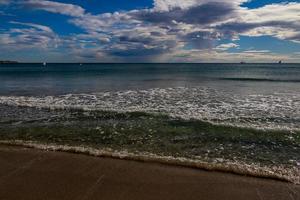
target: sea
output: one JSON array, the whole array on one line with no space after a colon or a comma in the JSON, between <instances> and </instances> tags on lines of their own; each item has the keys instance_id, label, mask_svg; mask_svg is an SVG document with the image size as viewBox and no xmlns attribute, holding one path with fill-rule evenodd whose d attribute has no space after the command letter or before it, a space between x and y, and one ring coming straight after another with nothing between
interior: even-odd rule
<instances>
[{"instance_id":1,"label":"sea","mask_svg":"<svg viewBox=\"0 0 300 200\"><path fill-rule=\"evenodd\" d=\"M44 65L39 63L0 64L0 139L2 143L13 143L60 150L68 150L102 156L109 156L129 159L150 160L212 170L227 171L239 174L280 179L298 184L300 183L300 64L212 64L116 64L74 63L68 64L52 63Z\"/></svg>"}]
</instances>

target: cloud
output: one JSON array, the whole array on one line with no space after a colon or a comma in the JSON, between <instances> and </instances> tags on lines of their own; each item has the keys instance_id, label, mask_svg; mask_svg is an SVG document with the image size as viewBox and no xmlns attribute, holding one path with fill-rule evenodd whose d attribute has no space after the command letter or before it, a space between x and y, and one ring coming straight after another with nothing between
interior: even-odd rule
<instances>
[{"instance_id":1,"label":"cloud","mask_svg":"<svg viewBox=\"0 0 300 200\"><path fill-rule=\"evenodd\" d=\"M40 10L69 16L68 22L82 29L82 33L58 37L49 27L31 23L11 22L15 25L26 26L28 28L14 28L2 34L2 41L17 46L17 40L22 47L30 46L30 42L45 48L52 48L51 43L58 45L65 51L71 53L77 58L123 61L133 60L138 61L170 61L174 60L201 61L214 58L225 61L229 59L240 59L244 56L254 60L255 56L263 60L270 60L279 55L270 52L253 50L236 53L228 53L228 49L240 47L233 42L241 36L255 37L262 36L269 36L294 42L300 42L300 3L285 3L268 5L258 8L252 9L241 6L249 0L153 0L153 8L97 14L90 13L83 8L77 5L45 0L24 0L17 4L35 10ZM22 43L23 38L26 44Z\"/></svg>"},{"instance_id":2,"label":"cloud","mask_svg":"<svg viewBox=\"0 0 300 200\"><path fill-rule=\"evenodd\" d=\"M10 2L10 0L0 0L0 5L8 5Z\"/></svg>"},{"instance_id":3,"label":"cloud","mask_svg":"<svg viewBox=\"0 0 300 200\"><path fill-rule=\"evenodd\" d=\"M223 51L227 50L231 48L236 48L240 46L234 43L228 43L226 44L222 44L216 47L217 50L222 50Z\"/></svg>"},{"instance_id":4,"label":"cloud","mask_svg":"<svg viewBox=\"0 0 300 200\"><path fill-rule=\"evenodd\" d=\"M165 24L169 24L173 22L191 24L195 24L203 26L209 24L226 20L235 17L235 9L234 5L230 3L213 2L209 2L201 5L194 6L188 9L181 9L177 8L166 12L160 12L153 10L143 10L139 12L133 13L132 15L139 20L140 20L152 23Z\"/></svg>"},{"instance_id":5,"label":"cloud","mask_svg":"<svg viewBox=\"0 0 300 200\"><path fill-rule=\"evenodd\" d=\"M79 17L84 15L85 11L82 7L76 5L63 3L51 1L41 0L28 0L21 2L21 4L32 9L37 9L59 14L71 16L75 17Z\"/></svg>"},{"instance_id":6,"label":"cloud","mask_svg":"<svg viewBox=\"0 0 300 200\"><path fill-rule=\"evenodd\" d=\"M10 23L21 27L17 27L11 28L9 30L0 34L0 43L2 47L1 48L5 47L6 51L10 50L10 51L14 50L18 51L23 49L27 49L29 48L49 50L49 48L56 48L59 42L59 37L54 33L52 29L46 26L41 25L32 23L27 23L11 21Z\"/></svg>"},{"instance_id":7,"label":"cloud","mask_svg":"<svg viewBox=\"0 0 300 200\"><path fill-rule=\"evenodd\" d=\"M205 0L154 0L154 6L153 10L157 12L166 12L170 11L174 9L188 9L193 7L198 6L209 3L230 3L234 5L239 5L248 1L248 0Z\"/></svg>"},{"instance_id":8,"label":"cloud","mask_svg":"<svg viewBox=\"0 0 300 200\"><path fill-rule=\"evenodd\" d=\"M52 34L53 32L54 31L50 28L46 26L41 25L32 23L25 23L13 21L9 22L12 24L22 25L25 26L29 26L42 31L47 32Z\"/></svg>"},{"instance_id":9,"label":"cloud","mask_svg":"<svg viewBox=\"0 0 300 200\"><path fill-rule=\"evenodd\" d=\"M240 53L255 53L253 54L260 53L271 53L271 51L269 50L247 50Z\"/></svg>"},{"instance_id":10,"label":"cloud","mask_svg":"<svg viewBox=\"0 0 300 200\"><path fill-rule=\"evenodd\" d=\"M300 18L299 12L300 10L300 3L292 2L289 3L287 2L284 3L267 5L256 9L248 9L244 11L247 11L242 14L245 14L241 16L244 22L245 21L249 21L255 23L260 23L273 21L271 22L299 22Z\"/></svg>"},{"instance_id":11,"label":"cloud","mask_svg":"<svg viewBox=\"0 0 300 200\"><path fill-rule=\"evenodd\" d=\"M244 61L250 63L259 63L263 62L268 63L278 62L279 59L285 62L299 62L299 56L295 55L293 56L261 51L261 52L253 50L248 52L247 51L243 52L231 53L226 51L210 50L181 50L177 52L169 55L168 54L168 59L172 62L188 62L192 63L203 62L207 63L214 62L222 62L227 63Z\"/></svg>"},{"instance_id":12,"label":"cloud","mask_svg":"<svg viewBox=\"0 0 300 200\"><path fill-rule=\"evenodd\" d=\"M295 42L299 42L300 40L299 33L300 35L300 3L294 3L286 3L267 5L263 7L255 9L240 9L239 14L239 18L228 23L220 24L217 28L219 31L231 36L236 35L243 35L252 37L263 36L272 36L284 40L289 40Z\"/></svg>"}]
</instances>

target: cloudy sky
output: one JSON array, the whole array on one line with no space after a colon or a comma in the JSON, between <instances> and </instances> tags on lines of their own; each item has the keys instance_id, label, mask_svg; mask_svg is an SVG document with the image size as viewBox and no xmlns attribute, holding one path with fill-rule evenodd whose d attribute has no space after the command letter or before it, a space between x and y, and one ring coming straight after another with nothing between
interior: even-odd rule
<instances>
[{"instance_id":1,"label":"cloudy sky","mask_svg":"<svg viewBox=\"0 0 300 200\"><path fill-rule=\"evenodd\" d=\"M287 62L300 62L300 0L291 1L271 0L63 0L0 0L0 60L15 60L29 62L38 62L42 61L51 62L238 62L242 60L249 62L276 62L280 60Z\"/></svg>"}]
</instances>

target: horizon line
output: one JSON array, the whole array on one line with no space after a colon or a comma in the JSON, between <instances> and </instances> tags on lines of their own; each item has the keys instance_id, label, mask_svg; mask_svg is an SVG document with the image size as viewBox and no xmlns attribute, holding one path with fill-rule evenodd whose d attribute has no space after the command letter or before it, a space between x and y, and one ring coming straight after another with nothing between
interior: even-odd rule
<instances>
[{"instance_id":1,"label":"horizon line","mask_svg":"<svg viewBox=\"0 0 300 200\"><path fill-rule=\"evenodd\" d=\"M243 65L252 64L279 64L277 65L284 64L300 64L300 62L285 62L281 63L275 62L242 62L244 63L238 62L27 62L11 61L7 62L7 61L1 63L1 61L0 60L0 64L41 64L45 63L50 64L239 64Z\"/></svg>"}]
</instances>

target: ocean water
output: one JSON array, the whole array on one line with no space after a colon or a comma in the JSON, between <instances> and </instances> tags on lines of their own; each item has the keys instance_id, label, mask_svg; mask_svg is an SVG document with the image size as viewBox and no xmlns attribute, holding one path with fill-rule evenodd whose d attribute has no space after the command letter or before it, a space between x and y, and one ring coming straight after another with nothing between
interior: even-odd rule
<instances>
[{"instance_id":1,"label":"ocean water","mask_svg":"<svg viewBox=\"0 0 300 200\"><path fill-rule=\"evenodd\" d=\"M125 151L132 154L156 155L161 158L186 159L195 162L228 166L228 163L235 163L241 170L254 166L246 172L256 173L257 176L267 173L299 184L300 177L300 64L82 64L49 64L45 66L38 64L1 64L0 69L0 140L5 141L28 141L46 144L69 145L117 151Z\"/></svg>"}]
</instances>

